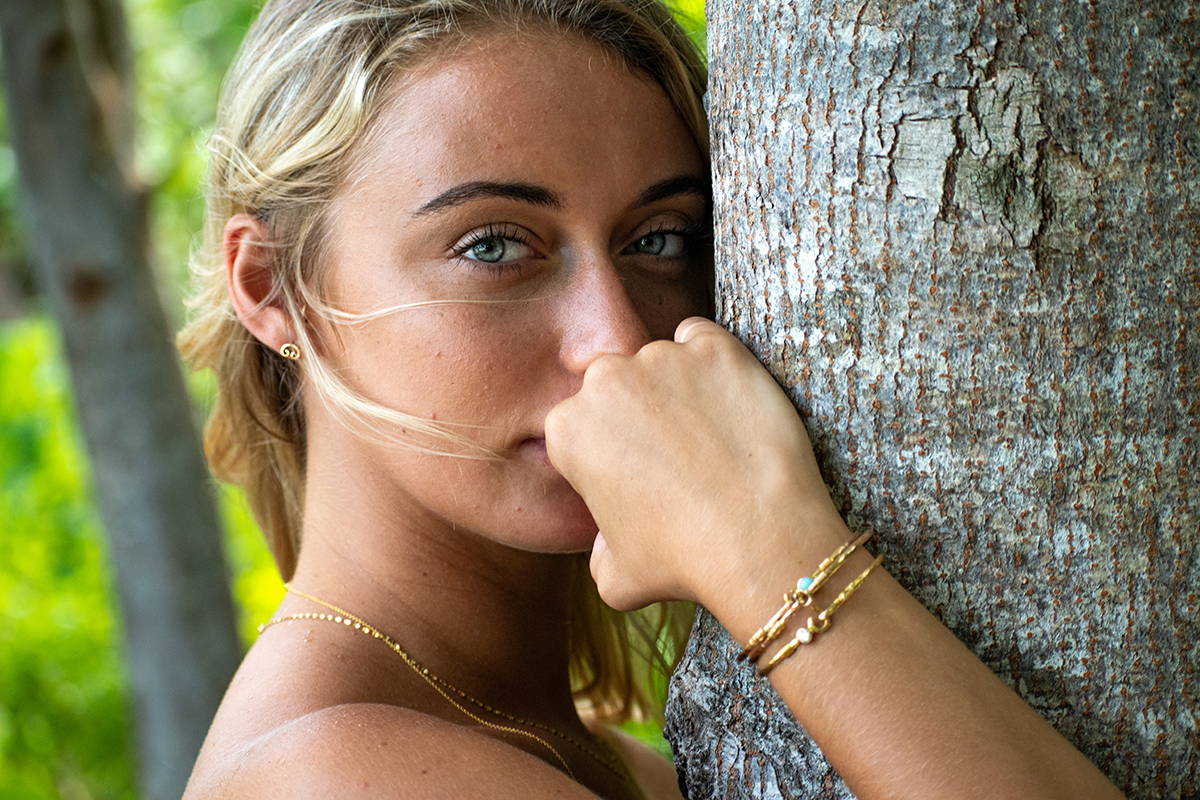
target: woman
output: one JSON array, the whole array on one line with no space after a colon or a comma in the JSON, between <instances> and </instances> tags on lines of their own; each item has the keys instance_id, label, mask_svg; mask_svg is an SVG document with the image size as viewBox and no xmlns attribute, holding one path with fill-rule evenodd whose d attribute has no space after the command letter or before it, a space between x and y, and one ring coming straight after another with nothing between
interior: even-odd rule
<instances>
[{"instance_id":1,"label":"woman","mask_svg":"<svg viewBox=\"0 0 1200 800\"><path fill-rule=\"evenodd\" d=\"M221 390L205 441L216 473L245 487L290 591L241 666L219 710L188 787L187 797L679 798L672 766L610 725L653 708L636 651L679 632L687 607L623 619L595 600L626 610L669 599L704 603L743 644L749 642L799 576L851 538L821 482L802 423L774 381L735 339L701 316L709 313L708 172L701 63L665 10L648 0L270 0L250 33L226 82L213 148L208 254L182 348L195 366L215 368ZM861 576L832 629L779 662L768 679L861 797L1118 797L1100 773L981 664L857 546L837 578Z\"/></svg>"}]
</instances>

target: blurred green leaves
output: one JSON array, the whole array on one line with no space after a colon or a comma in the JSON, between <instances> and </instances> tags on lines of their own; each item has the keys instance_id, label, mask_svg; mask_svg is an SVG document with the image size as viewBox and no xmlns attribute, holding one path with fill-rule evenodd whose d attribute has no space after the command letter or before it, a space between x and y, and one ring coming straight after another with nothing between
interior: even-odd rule
<instances>
[{"instance_id":1,"label":"blurred green leaves","mask_svg":"<svg viewBox=\"0 0 1200 800\"><path fill-rule=\"evenodd\" d=\"M0 669L0 798L135 798L131 750L133 744L119 626L101 522L93 504L88 466L75 421L68 376L53 325L46 317L36 316L0 327L0 514L3 526L0 539ZM266 619L284 594L278 575L240 492L225 485L219 493L243 643L252 642L257 624ZM210 396L209 376L195 376L191 383L198 403Z\"/></svg>"},{"instance_id":2,"label":"blurred green leaves","mask_svg":"<svg viewBox=\"0 0 1200 800\"><path fill-rule=\"evenodd\" d=\"M68 375L54 326L34 303L23 318L0 322L0 621L0 800L51 798L135 798L132 731L120 629L100 518L93 503L88 464L76 426ZM250 0L130 0L126 4L137 79L137 167L152 196L152 244L162 295L175 328L179 326L189 253L197 241L203 214L204 142L211 127L220 80L259 4ZM282 584L240 491L222 485L220 497L241 636L247 646L283 596ZM5 131L5 106L0 106L0 292L27 286L25 243L18 223L15 164ZM677 0L680 16L689 33L703 46L703 0ZM211 374L187 376L202 420L215 390ZM666 748L655 726L631 724L626 728L660 748Z\"/></svg>"},{"instance_id":3,"label":"blurred green leaves","mask_svg":"<svg viewBox=\"0 0 1200 800\"><path fill-rule=\"evenodd\" d=\"M131 0L126 6L130 28L137 84L137 164L140 177L151 187L153 229L152 238L169 314L180 324L181 304L173 301L186 284L188 255L198 236L203 215L202 187L206 162L204 144L211 128L222 74L232 58L260 3L247 0Z\"/></svg>"},{"instance_id":4,"label":"blurred green leaves","mask_svg":"<svg viewBox=\"0 0 1200 800\"><path fill-rule=\"evenodd\" d=\"M4 528L0 541L0 617L0 738L0 798L79 797L134 797L124 670L115 642L119 641L103 549L100 522L91 501L86 460L82 456L64 366L57 354L56 332L44 318L33 318L6 326L0 333L0 510Z\"/></svg>"},{"instance_id":5,"label":"blurred green leaves","mask_svg":"<svg viewBox=\"0 0 1200 800\"><path fill-rule=\"evenodd\" d=\"M28 317L0 324L0 618L0 798L136 798L126 669L122 660L120 622L104 548L103 530L93 501L87 460L76 427L68 377L54 325L33 304ZM187 256L202 216L203 142L214 114L220 77L253 16L257 3L239 0L134 0L126 4L137 78L137 164L141 178L151 187L154 250L163 297L176 326L181 320L179 298L186 273ZM261 538L233 489L221 491L243 635L248 642L254 624L268 614L283 593ZM16 216L16 176L0 104L0 264L9 287L24 285L24 242ZM203 404L208 376L193 376L196 398Z\"/></svg>"},{"instance_id":6,"label":"blurred green leaves","mask_svg":"<svg viewBox=\"0 0 1200 800\"><path fill-rule=\"evenodd\" d=\"M674 10L676 18L700 49L702 53L706 53L706 28L705 5L704 0L666 0L667 4Z\"/></svg>"}]
</instances>

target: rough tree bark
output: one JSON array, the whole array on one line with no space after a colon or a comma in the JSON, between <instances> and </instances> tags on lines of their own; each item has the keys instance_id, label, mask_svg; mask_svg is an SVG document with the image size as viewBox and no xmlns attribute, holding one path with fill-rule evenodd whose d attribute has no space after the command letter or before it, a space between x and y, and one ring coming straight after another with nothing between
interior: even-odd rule
<instances>
[{"instance_id":1,"label":"rough tree bark","mask_svg":"<svg viewBox=\"0 0 1200 800\"><path fill-rule=\"evenodd\" d=\"M215 506L180 370L147 255L145 194L131 176L132 124L129 57L119 0L2 0L0 19L11 127L39 281L62 333L117 581L138 731L140 780L145 798L179 798L215 709L240 658Z\"/></svg>"},{"instance_id":2,"label":"rough tree bark","mask_svg":"<svg viewBox=\"0 0 1200 800\"><path fill-rule=\"evenodd\" d=\"M796 0L753 3L709 0L709 33L719 319L753 349L789 390L807 420L836 500L853 528L874 526L890 572L1132 798L1195 797L1200 779L1197 715L1200 485L1196 452L1200 425L1200 115L1200 7L1190 2L1103 0L1079 3ZM850 791L764 681L731 660L736 648L710 616L701 612L684 661L672 680L667 732L691 797L851 797Z\"/></svg>"}]
</instances>

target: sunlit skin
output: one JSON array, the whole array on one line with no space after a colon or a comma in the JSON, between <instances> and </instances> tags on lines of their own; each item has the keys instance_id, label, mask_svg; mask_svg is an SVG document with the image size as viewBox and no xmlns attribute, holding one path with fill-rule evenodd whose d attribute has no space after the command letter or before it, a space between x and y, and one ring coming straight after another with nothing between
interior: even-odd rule
<instances>
[{"instance_id":1,"label":"sunlit skin","mask_svg":"<svg viewBox=\"0 0 1200 800\"><path fill-rule=\"evenodd\" d=\"M773 613L784 590L851 534L830 501L802 422L776 382L734 337L703 318L705 266L681 233L706 219L703 159L662 92L586 41L528 31L485 36L399 85L329 215L330 302L350 311L449 298L500 301L421 307L337 331L320 328L326 359L362 394L401 411L471 426L471 436L502 454L496 463L417 454L357 437L333 419L310 389L304 395L308 442L303 541L294 586L344 606L396 637L433 671L494 706L595 744L572 704L567 677L567 604L572 554L586 552L601 595L617 609L675 597L700 602L742 643ZM194 773L188 797L557 798L631 797L628 787L577 749L563 746L579 783L569 781L539 744L470 726L387 648L343 626L316 622L273 625L251 650L229 690ZM1100 772L1002 682L885 571L879 568L837 614L835 625L770 673L771 685L856 794L862 798L1119 797ZM265 258L254 242L270 235L252 216L237 216L225 230L232 301L248 330L275 351L291 339L288 320L278 308L260 308ZM617 743L650 798L678 798L673 769L665 760ZM521 197L477 198L416 213L453 188L479 181L522 184ZM847 560L839 587L872 561L861 549ZM294 595L279 607L282 614L321 610ZM513 269L498 274L486 260L511 260Z\"/></svg>"},{"instance_id":2,"label":"sunlit skin","mask_svg":"<svg viewBox=\"0 0 1200 800\"><path fill-rule=\"evenodd\" d=\"M354 435L333 418L311 390L304 398L308 448L302 549L293 586L335 602L392 632L433 671L512 713L587 736L576 715L567 684L566 601L572 577L564 554L590 550L597 528L585 504L545 457L544 422L549 409L579 390L587 366L601 353L632 354L654 338L670 338L681 319L706 312L707 181L704 158L662 90L595 45L573 38L527 34L488 36L449 62L423 67L396 87L372 135L357 154L353 179L328 212L329 303L354 313L428 299L486 300L413 309L338 330L336 339L322 322L323 358L357 390L376 402L418 416L482 427L456 428L502 456L494 462L421 454ZM397 657L376 642L325 625L275 625L251 651L217 721L233 742L316 708L367 696L459 722L467 721L409 673ZM277 308L254 311L262 261L253 241L270 233L244 214L227 225L231 297L249 331L275 350L290 339L287 319ZM480 182L523 184L526 198L481 197L421 210L450 189ZM237 692L263 672L283 680L264 714L259 686L253 720L234 711L248 701ZM295 597L286 599L278 613L319 610ZM578 752L565 752L582 775L593 771ZM528 751L547 759L545 750L525 742ZM654 187L662 196L642 204Z\"/></svg>"}]
</instances>

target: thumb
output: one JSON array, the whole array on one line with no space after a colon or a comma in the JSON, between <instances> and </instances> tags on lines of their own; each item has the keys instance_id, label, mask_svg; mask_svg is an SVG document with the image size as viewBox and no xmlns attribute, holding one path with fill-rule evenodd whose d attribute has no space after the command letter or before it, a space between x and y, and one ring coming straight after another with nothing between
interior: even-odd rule
<instances>
[{"instance_id":1,"label":"thumb","mask_svg":"<svg viewBox=\"0 0 1200 800\"><path fill-rule=\"evenodd\" d=\"M610 607L619 611L631 611L645 604L634 603L627 595L631 587L619 579L610 549L602 532L598 532L594 542L589 564L590 571L602 601Z\"/></svg>"},{"instance_id":2,"label":"thumb","mask_svg":"<svg viewBox=\"0 0 1200 800\"><path fill-rule=\"evenodd\" d=\"M602 561L608 557L608 546L602 531L598 531L592 547L589 563L589 569L594 579L598 579L598 574L601 568Z\"/></svg>"},{"instance_id":3,"label":"thumb","mask_svg":"<svg viewBox=\"0 0 1200 800\"><path fill-rule=\"evenodd\" d=\"M685 343L699 333L709 328L716 328L722 331L725 330L711 320L698 316L693 316L687 318L680 322L676 329L674 336L675 343Z\"/></svg>"}]
</instances>

